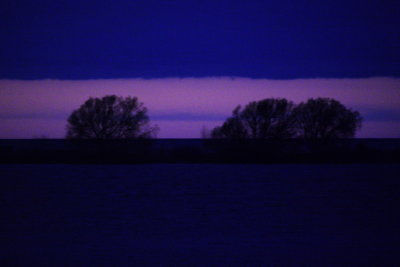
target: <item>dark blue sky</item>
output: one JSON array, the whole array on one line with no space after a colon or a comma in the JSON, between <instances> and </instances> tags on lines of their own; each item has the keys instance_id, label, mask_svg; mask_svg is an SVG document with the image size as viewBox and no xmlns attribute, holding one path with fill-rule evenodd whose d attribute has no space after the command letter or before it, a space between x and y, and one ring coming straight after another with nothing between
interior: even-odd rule
<instances>
[{"instance_id":1,"label":"dark blue sky","mask_svg":"<svg viewBox=\"0 0 400 267\"><path fill-rule=\"evenodd\" d=\"M299 0L287 1L184 0L180 1L168 0L99 0L91 1L59 0L37 1L17 0L2 0L0 6L0 78L19 79L38 79L47 78L70 79L147 77L145 78L174 77L236 76L259 78L282 78L349 77L391 76L400 77L400 7L398 1L345 1L333 0L319 1Z\"/></svg>"}]
</instances>

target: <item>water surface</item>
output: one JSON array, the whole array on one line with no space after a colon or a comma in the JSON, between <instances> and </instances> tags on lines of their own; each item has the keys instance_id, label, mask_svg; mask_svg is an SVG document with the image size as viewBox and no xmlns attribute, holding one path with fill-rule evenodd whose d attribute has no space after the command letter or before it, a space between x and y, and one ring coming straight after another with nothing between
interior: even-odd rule
<instances>
[{"instance_id":1,"label":"water surface","mask_svg":"<svg viewBox=\"0 0 400 267\"><path fill-rule=\"evenodd\" d=\"M5 266L55 265L60 266L123 266L127 265L148 266L173 266L180 265L209 266L244 265L253 266L268 265L323 265L327 266L389 264L400 263L398 255L400 248L399 212L400 196L400 165L221 165L194 164L96 165L0 165L1 248L0 253L0 265Z\"/></svg>"}]
</instances>

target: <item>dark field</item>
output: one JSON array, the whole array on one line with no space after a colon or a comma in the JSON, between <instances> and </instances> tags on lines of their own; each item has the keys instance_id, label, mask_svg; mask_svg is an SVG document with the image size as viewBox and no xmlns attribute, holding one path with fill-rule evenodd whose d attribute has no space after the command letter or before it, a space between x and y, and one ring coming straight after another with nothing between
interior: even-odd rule
<instances>
[{"instance_id":1,"label":"dark field","mask_svg":"<svg viewBox=\"0 0 400 267\"><path fill-rule=\"evenodd\" d=\"M302 266L394 266L400 264L400 165L381 164L309 165L220 165L202 164L86 165L0 165L0 203L1 211L0 266L158 266L263 266L267 265Z\"/></svg>"}]
</instances>

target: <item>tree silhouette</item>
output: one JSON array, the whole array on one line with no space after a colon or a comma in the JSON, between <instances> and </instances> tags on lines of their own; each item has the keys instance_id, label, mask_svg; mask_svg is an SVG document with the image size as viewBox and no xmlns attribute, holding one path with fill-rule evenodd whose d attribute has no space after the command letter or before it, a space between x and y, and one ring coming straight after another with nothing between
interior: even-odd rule
<instances>
[{"instance_id":1,"label":"tree silhouette","mask_svg":"<svg viewBox=\"0 0 400 267\"><path fill-rule=\"evenodd\" d=\"M271 98L256 102L256 101L248 103L243 110L239 105L233 111L232 116L225 121L222 126L217 127L212 130L211 135L214 138L245 139L283 139L293 137L295 133L294 124L294 119L292 112L294 107L293 103L285 99L275 99Z\"/></svg>"},{"instance_id":2,"label":"tree silhouette","mask_svg":"<svg viewBox=\"0 0 400 267\"><path fill-rule=\"evenodd\" d=\"M361 127L362 119L359 112L346 108L345 106L338 101L330 98L319 98L315 99L310 99L306 102L300 103L294 110L297 132L299 137L309 139L324 139L347 138L351 138L355 136L355 132Z\"/></svg>"},{"instance_id":3,"label":"tree silhouette","mask_svg":"<svg viewBox=\"0 0 400 267\"><path fill-rule=\"evenodd\" d=\"M136 97L128 97L124 98L113 95L109 95L101 98L90 98L69 116L67 126L67 133L66 137L70 139L121 139L144 138L150 138L156 135L158 128L149 125L149 118L147 114L147 109L140 103Z\"/></svg>"}]
</instances>

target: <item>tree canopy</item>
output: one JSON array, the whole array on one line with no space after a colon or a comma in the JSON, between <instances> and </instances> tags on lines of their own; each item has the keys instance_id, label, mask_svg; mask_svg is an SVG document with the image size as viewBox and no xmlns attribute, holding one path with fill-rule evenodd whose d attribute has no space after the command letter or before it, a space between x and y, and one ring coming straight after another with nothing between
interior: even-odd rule
<instances>
[{"instance_id":1,"label":"tree canopy","mask_svg":"<svg viewBox=\"0 0 400 267\"><path fill-rule=\"evenodd\" d=\"M270 98L259 101L253 101L246 105L243 109L239 105L234 109L232 114L222 125L217 127L212 130L210 136L214 138L241 139L280 139L295 138L318 139L350 138L355 136L355 132L361 127L362 119L358 112L347 108L337 100L326 98L309 99L307 102L296 105L285 99L279 99Z\"/></svg>"},{"instance_id":2,"label":"tree canopy","mask_svg":"<svg viewBox=\"0 0 400 267\"><path fill-rule=\"evenodd\" d=\"M110 95L100 98L90 98L81 105L79 109L73 111L68 119L67 126L67 133L66 137L70 139L122 139L145 138L150 138L156 135L158 127L149 125L149 118L147 114L147 110L142 103L138 101L137 97L118 97L114 95Z\"/></svg>"},{"instance_id":3,"label":"tree canopy","mask_svg":"<svg viewBox=\"0 0 400 267\"><path fill-rule=\"evenodd\" d=\"M346 138L353 138L357 130L361 127L362 119L358 112L347 108L337 100L329 98L319 98L313 99L313 98L301 103L295 108L294 112L296 119L298 134L300 137L308 139L323 139Z\"/></svg>"},{"instance_id":4,"label":"tree canopy","mask_svg":"<svg viewBox=\"0 0 400 267\"><path fill-rule=\"evenodd\" d=\"M257 102L255 101L251 102L242 109L241 106L237 106L230 117L224 122L222 126L214 128L211 133L211 137L216 138L243 139L250 138L255 139L270 138L274 139L289 138L294 136L294 124L292 112L294 107L293 103L285 99L275 99L269 98Z\"/></svg>"}]
</instances>

